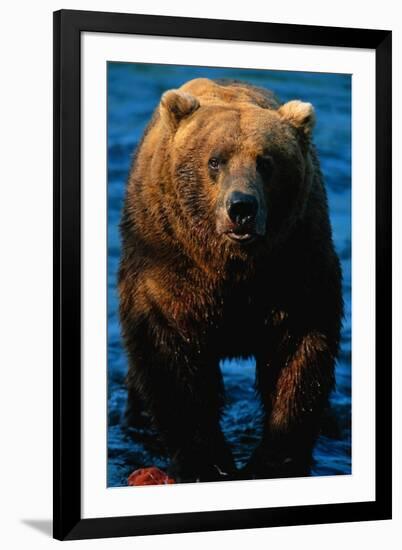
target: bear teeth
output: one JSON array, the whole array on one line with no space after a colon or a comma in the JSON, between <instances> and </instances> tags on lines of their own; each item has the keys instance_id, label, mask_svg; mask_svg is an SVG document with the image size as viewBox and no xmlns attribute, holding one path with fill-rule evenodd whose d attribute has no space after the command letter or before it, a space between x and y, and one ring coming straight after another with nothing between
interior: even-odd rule
<instances>
[{"instance_id":1,"label":"bear teeth","mask_svg":"<svg viewBox=\"0 0 402 550\"><path fill-rule=\"evenodd\" d=\"M254 234L247 233L243 234L239 234L232 232L228 232L227 235L233 240L243 242L254 240L255 236Z\"/></svg>"}]
</instances>

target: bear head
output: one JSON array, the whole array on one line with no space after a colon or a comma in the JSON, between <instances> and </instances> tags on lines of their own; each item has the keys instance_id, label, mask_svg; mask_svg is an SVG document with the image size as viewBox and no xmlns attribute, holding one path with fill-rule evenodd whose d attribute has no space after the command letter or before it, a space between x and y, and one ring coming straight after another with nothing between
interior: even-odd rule
<instances>
[{"instance_id":1,"label":"bear head","mask_svg":"<svg viewBox=\"0 0 402 550\"><path fill-rule=\"evenodd\" d=\"M315 120L314 110L311 104L296 100L269 108L252 89L223 87L202 78L203 87L200 91L199 81L193 81L179 89L165 92L159 106L160 120L168 136L168 161L174 199L178 204L182 234L187 243L191 240L193 249L198 247L220 256L245 259L269 249L286 236L303 214L312 183L315 169L311 153L311 135Z\"/></svg>"}]
</instances>

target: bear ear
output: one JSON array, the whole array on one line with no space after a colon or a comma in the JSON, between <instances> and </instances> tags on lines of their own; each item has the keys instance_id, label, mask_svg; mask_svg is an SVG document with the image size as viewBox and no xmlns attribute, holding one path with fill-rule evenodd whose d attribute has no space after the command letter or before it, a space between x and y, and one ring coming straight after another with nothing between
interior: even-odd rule
<instances>
[{"instance_id":1,"label":"bear ear","mask_svg":"<svg viewBox=\"0 0 402 550\"><path fill-rule=\"evenodd\" d=\"M278 112L282 117L290 122L294 126L302 130L306 135L310 135L315 124L316 117L314 108L311 103L303 102L299 100L293 100L286 103L279 108Z\"/></svg>"},{"instance_id":2,"label":"bear ear","mask_svg":"<svg viewBox=\"0 0 402 550\"><path fill-rule=\"evenodd\" d=\"M162 95L160 106L160 113L162 118L173 131L176 130L181 120L189 115L199 108L200 105L198 100L194 96L178 90L169 90Z\"/></svg>"}]
</instances>

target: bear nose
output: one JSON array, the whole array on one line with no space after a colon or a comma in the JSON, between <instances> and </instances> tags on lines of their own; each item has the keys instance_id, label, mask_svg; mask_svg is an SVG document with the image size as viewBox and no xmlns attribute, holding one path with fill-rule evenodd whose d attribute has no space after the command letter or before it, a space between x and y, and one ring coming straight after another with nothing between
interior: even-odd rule
<instances>
[{"instance_id":1,"label":"bear nose","mask_svg":"<svg viewBox=\"0 0 402 550\"><path fill-rule=\"evenodd\" d=\"M230 220L238 225L244 225L253 221L254 221L257 213L258 205L256 197L252 195L236 191L236 192L231 193L227 201L227 210Z\"/></svg>"}]
</instances>

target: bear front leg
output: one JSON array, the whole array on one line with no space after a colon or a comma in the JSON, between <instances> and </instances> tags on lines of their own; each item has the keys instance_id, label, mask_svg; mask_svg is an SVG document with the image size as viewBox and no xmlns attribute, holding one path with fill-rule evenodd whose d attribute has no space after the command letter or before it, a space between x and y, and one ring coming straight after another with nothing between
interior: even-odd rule
<instances>
[{"instance_id":1,"label":"bear front leg","mask_svg":"<svg viewBox=\"0 0 402 550\"><path fill-rule=\"evenodd\" d=\"M320 430L323 411L328 402L329 395L334 385L334 367L337 345L329 342L327 336L318 332L312 332L301 336L292 336L288 332L275 353L271 353L271 357L261 356L257 358L257 384L265 409L265 420L263 438L246 468L245 473L254 477L293 477L309 475L312 464L312 452Z\"/></svg>"},{"instance_id":2,"label":"bear front leg","mask_svg":"<svg viewBox=\"0 0 402 550\"><path fill-rule=\"evenodd\" d=\"M227 445L220 427L220 414L223 402L223 386L218 362L211 358L197 359L176 347L174 353L167 354L148 347L147 352L139 352L137 345L136 353L132 357L130 369L127 378L128 389L133 388L139 393L164 444L170 458L169 475L179 482L212 481L229 479L234 471L234 464L230 450Z\"/></svg>"}]
</instances>

